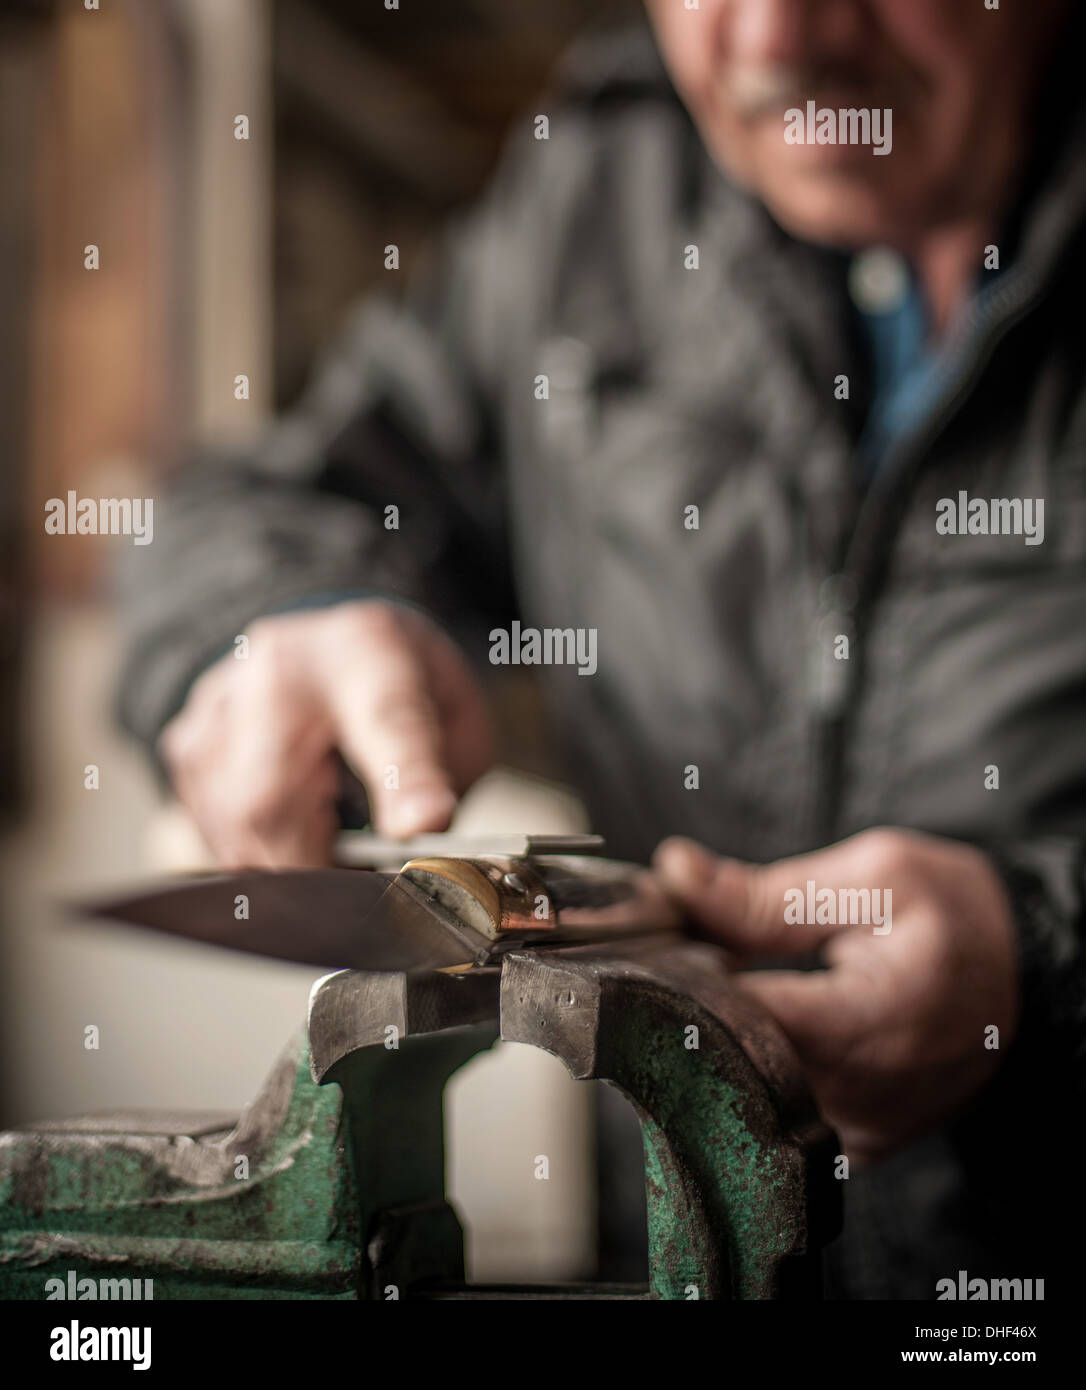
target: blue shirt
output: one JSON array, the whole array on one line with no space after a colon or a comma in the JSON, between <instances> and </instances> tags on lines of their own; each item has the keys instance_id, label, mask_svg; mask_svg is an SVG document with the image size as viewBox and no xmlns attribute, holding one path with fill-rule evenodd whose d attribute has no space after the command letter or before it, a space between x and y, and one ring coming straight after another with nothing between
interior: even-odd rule
<instances>
[{"instance_id":1,"label":"blue shirt","mask_svg":"<svg viewBox=\"0 0 1086 1390\"><path fill-rule=\"evenodd\" d=\"M873 396L869 412L858 446L858 460L864 479L869 482L901 438L910 433L934 403L943 375L943 355L938 346L929 346L929 319L921 292L910 269L905 292L897 304L881 312L858 309L871 355Z\"/></svg>"}]
</instances>

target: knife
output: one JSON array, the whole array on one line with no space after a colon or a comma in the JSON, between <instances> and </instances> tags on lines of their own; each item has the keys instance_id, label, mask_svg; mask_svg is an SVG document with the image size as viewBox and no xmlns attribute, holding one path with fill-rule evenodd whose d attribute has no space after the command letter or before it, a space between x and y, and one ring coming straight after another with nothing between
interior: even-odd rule
<instances>
[{"instance_id":1,"label":"knife","mask_svg":"<svg viewBox=\"0 0 1086 1390\"><path fill-rule=\"evenodd\" d=\"M400 870L328 869L249 870L178 880L117 898L79 905L81 915L142 927L225 948L327 968L350 968L380 972L460 971L496 963L504 952L519 947L544 948L680 930L683 918L648 870L617 861L577 856L444 856L411 858Z\"/></svg>"}]
</instances>

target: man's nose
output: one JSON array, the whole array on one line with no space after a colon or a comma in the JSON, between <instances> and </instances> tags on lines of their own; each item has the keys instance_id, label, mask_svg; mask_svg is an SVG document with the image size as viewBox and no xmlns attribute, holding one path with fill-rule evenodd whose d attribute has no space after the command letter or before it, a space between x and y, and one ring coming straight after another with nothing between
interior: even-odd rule
<instances>
[{"instance_id":1,"label":"man's nose","mask_svg":"<svg viewBox=\"0 0 1086 1390\"><path fill-rule=\"evenodd\" d=\"M727 49L732 62L764 66L797 67L809 62L812 58L851 47L863 26L865 0L724 0L723 16L727 29Z\"/></svg>"}]
</instances>

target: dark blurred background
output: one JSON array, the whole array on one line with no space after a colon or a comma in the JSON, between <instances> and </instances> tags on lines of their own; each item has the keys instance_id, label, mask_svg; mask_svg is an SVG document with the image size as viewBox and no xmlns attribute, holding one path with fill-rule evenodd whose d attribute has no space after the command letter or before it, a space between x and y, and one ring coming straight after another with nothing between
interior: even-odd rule
<instances>
[{"instance_id":1,"label":"dark blurred background","mask_svg":"<svg viewBox=\"0 0 1086 1390\"><path fill-rule=\"evenodd\" d=\"M402 283L436 226L484 185L511 121L527 114L557 58L576 33L617 23L639 11L637 0L418 0L390 12L380 0L110 0L89 13L81 0L2 0L0 19L5 265L28 273L5 275L7 420L18 415L31 462L26 496L91 481L104 463L124 457L137 471L167 467L186 437L237 428L237 412L223 406L218 361L252 356L253 412L286 406L301 388L316 349L334 329L350 298L383 278L383 247L400 246ZM67 546L65 556L31 557L33 577L53 593L86 592L97 548ZM88 275L77 252L90 241L103 247L101 270ZM250 119L250 141L232 140L232 120L240 112Z\"/></svg>"}]
</instances>

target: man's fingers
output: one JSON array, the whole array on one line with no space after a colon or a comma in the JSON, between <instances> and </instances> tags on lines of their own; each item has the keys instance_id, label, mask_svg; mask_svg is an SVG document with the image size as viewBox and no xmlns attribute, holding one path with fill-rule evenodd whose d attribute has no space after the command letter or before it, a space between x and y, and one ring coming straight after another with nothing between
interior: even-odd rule
<instances>
[{"instance_id":1,"label":"man's fingers","mask_svg":"<svg viewBox=\"0 0 1086 1390\"><path fill-rule=\"evenodd\" d=\"M815 914L807 911L807 881L813 879L816 867L824 875L830 867L826 850L815 856L801 856L759 866L736 860L719 858L692 840L676 837L663 841L654 855L653 864L666 888L707 931L733 949L746 954L803 955L818 948L841 929L838 925L818 923Z\"/></svg>"},{"instance_id":2,"label":"man's fingers","mask_svg":"<svg viewBox=\"0 0 1086 1390\"><path fill-rule=\"evenodd\" d=\"M277 869L288 867L326 867L332 863L332 850L337 823L333 804L317 797L298 797L293 815L274 828L258 831L247 825L227 824L205 836L219 863L230 869L254 868Z\"/></svg>"},{"instance_id":3,"label":"man's fingers","mask_svg":"<svg viewBox=\"0 0 1086 1390\"><path fill-rule=\"evenodd\" d=\"M803 1058L821 1060L836 1054L847 1038L853 1035L856 1027L854 1000L849 998L842 973L834 970L799 971L767 970L739 973L734 978L736 985L763 1005L776 1021Z\"/></svg>"},{"instance_id":4,"label":"man's fingers","mask_svg":"<svg viewBox=\"0 0 1086 1390\"><path fill-rule=\"evenodd\" d=\"M325 758L296 790L289 812L268 820L264 826L249 831L250 864L272 868L289 865L299 867L324 867L332 864L334 839L339 824L334 803L338 780L332 758Z\"/></svg>"},{"instance_id":5,"label":"man's fingers","mask_svg":"<svg viewBox=\"0 0 1086 1390\"><path fill-rule=\"evenodd\" d=\"M427 689L425 669L405 643L387 643L379 651L371 650L344 663L330 690L339 746L365 783L375 823L385 833L402 836L447 828L458 801L447 761L441 716Z\"/></svg>"},{"instance_id":6,"label":"man's fingers","mask_svg":"<svg viewBox=\"0 0 1086 1390\"><path fill-rule=\"evenodd\" d=\"M491 757L486 702L452 642L417 613L370 600L339 604L321 612L279 615L253 622L246 662L223 659L196 682L182 712L163 733L162 747L174 784L217 856L226 862L271 865L327 862L331 849L338 784L332 751L341 753L364 782L374 821L383 832L399 836L445 829L453 816L458 794L486 769Z\"/></svg>"},{"instance_id":7,"label":"man's fingers","mask_svg":"<svg viewBox=\"0 0 1086 1390\"><path fill-rule=\"evenodd\" d=\"M494 758L494 741L491 717L482 689L460 652L443 634L436 632L424 648L430 686L438 703L445 736L445 751L449 770L457 793L465 792L491 765Z\"/></svg>"},{"instance_id":8,"label":"man's fingers","mask_svg":"<svg viewBox=\"0 0 1086 1390\"><path fill-rule=\"evenodd\" d=\"M289 865L318 865L330 862L334 831L334 806L337 783L334 765L327 753L328 735L318 719L294 728L261 719L258 700L250 706L253 716L246 731L239 727L226 746L214 771L204 776L199 794L192 795L189 803L216 857L227 865L274 868Z\"/></svg>"}]
</instances>

